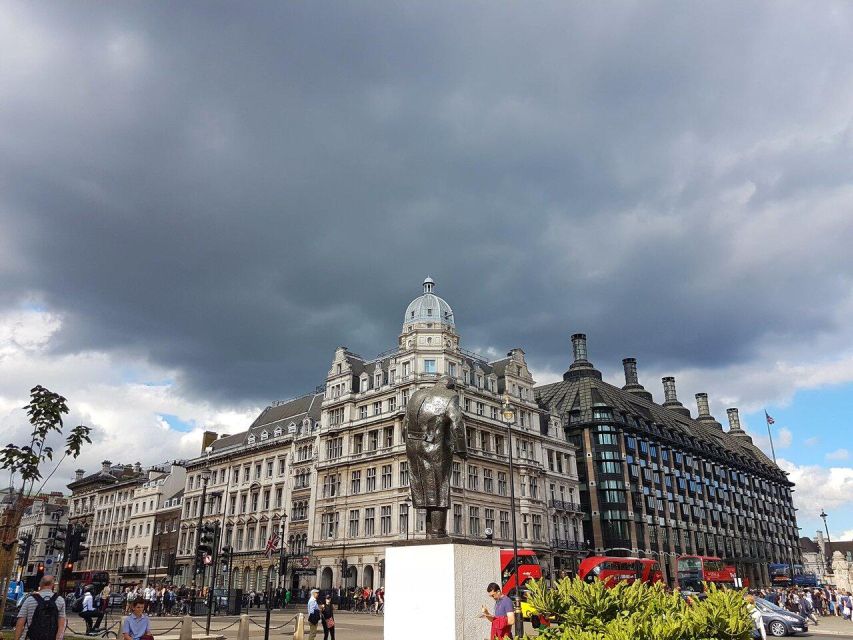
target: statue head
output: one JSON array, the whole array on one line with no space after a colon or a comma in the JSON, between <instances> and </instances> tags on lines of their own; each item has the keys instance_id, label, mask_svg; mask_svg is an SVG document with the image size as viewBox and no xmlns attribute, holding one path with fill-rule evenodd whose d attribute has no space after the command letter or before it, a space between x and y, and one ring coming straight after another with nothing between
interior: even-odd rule
<instances>
[{"instance_id":1,"label":"statue head","mask_svg":"<svg viewBox=\"0 0 853 640\"><path fill-rule=\"evenodd\" d=\"M449 389L456 389L456 383L455 379L446 375L444 375L439 378L438 383L444 386Z\"/></svg>"}]
</instances>

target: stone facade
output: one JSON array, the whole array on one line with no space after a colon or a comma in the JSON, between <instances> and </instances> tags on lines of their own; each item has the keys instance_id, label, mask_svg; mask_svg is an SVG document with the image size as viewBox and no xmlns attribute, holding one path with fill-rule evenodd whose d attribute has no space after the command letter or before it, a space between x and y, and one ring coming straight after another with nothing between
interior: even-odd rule
<instances>
[{"instance_id":1,"label":"stone facade","mask_svg":"<svg viewBox=\"0 0 853 640\"><path fill-rule=\"evenodd\" d=\"M67 501L60 492L47 495L42 495L37 498L24 510L18 530L18 537L31 536L31 545L27 565L21 568L21 574L24 579L39 574L39 566L43 567L42 575L50 575L57 576L62 563L63 542L56 536L57 530L65 530L68 522L68 510Z\"/></svg>"}]
</instances>

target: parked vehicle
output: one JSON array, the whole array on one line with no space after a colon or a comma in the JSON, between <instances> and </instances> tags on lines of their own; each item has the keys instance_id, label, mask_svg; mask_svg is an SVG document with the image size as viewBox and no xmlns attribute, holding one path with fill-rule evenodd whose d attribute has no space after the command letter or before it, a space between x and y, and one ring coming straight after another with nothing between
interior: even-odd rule
<instances>
[{"instance_id":1,"label":"parked vehicle","mask_svg":"<svg viewBox=\"0 0 853 640\"><path fill-rule=\"evenodd\" d=\"M761 613L766 630L768 634L777 637L781 637L789 635L794 635L798 633L804 633L808 631L808 621L799 615L786 610L764 599L756 599L756 606Z\"/></svg>"},{"instance_id":2,"label":"parked vehicle","mask_svg":"<svg viewBox=\"0 0 853 640\"><path fill-rule=\"evenodd\" d=\"M656 560L644 558L605 556L590 556L581 561L577 576L588 583L598 579L604 582L606 586L611 587L623 581L632 583L638 580L650 584L662 581L663 577L660 565Z\"/></svg>"},{"instance_id":3,"label":"parked vehicle","mask_svg":"<svg viewBox=\"0 0 853 640\"><path fill-rule=\"evenodd\" d=\"M541 565L535 551L528 549L519 549L517 553L519 566L517 573L515 567L513 549L501 549L500 554L502 585L502 591L504 595L513 596L517 583L522 586L530 579L542 579Z\"/></svg>"},{"instance_id":4,"label":"parked vehicle","mask_svg":"<svg viewBox=\"0 0 853 640\"><path fill-rule=\"evenodd\" d=\"M734 588L736 572L734 566L725 563L721 558L710 556L679 556L677 563L678 583L681 590L700 593L704 591L703 583L714 583L719 587L725 587Z\"/></svg>"}]
</instances>

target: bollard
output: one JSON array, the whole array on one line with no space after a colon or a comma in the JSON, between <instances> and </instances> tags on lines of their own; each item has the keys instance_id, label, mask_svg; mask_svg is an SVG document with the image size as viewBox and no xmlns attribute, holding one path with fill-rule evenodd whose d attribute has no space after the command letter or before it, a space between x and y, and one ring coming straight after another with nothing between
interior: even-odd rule
<instances>
[{"instance_id":1,"label":"bollard","mask_svg":"<svg viewBox=\"0 0 853 640\"><path fill-rule=\"evenodd\" d=\"M188 614L183 617L179 638L179 640L192 640L193 633L192 626L192 619Z\"/></svg>"},{"instance_id":2,"label":"bollard","mask_svg":"<svg viewBox=\"0 0 853 640\"><path fill-rule=\"evenodd\" d=\"M241 614L239 623L237 636L237 640L249 640L249 616L246 614Z\"/></svg>"},{"instance_id":3,"label":"bollard","mask_svg":"<svg viewBox=\"0 0 853 640\"><path fill-rule=\"evenodd\" d=\"M295 626L295 631L293 636L293 640L304 640L304 614L299 612Z\"/></svg>"}]
</instances>

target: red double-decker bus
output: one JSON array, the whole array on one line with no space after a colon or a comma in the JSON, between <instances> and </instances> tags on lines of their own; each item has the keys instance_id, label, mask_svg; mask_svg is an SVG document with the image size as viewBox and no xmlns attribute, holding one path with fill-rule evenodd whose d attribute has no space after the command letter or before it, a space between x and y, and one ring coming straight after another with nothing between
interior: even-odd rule
<instances>
[{"instance_id":1,"label":"red double-decker bus","mask_svg":"<svg viewBox=\"0 0 853 640\"><path fill-rule=\"evenodd\" d=\"M684 591L703 592L704 588L703 583L714 583L718 586L734 588L735 584L736 571L734 565L726 564L720 557L698 556L680 556L677 561L678 582L680 589Z\"/></svg>"},{"instance_id":2,"label":"red double-decker bus","mask_svg":"<svg viewBox=\"0 0 853 640\"><path fill-rule=\"evenodd\" d=\"M63 572L58 585L59 588L58 593L63 595L75 591L78 587L82 590L85 586L92 585L93 589L93 596L100 592L104 586L109 583L109 573L105 571L74 571L67 570Z\"/></svg>"},{"instance_id":3,"label":"red double-decker bus","mask_svg":"<svg viewBox=\"0 0 853 640\"><path fill-rule=\"evenodd\" d=\"M517 553L519 569L516 573L512 549L501 549L500 554L502 585L502 592L506 595L511 595L515 591L517 579L522 587L529 579L542 579L542 571L540 563L535 551L528 549L519 549Z\"/></svg>"},{"instance_id":4,"label":"red double-decker bus","mask_svg":"<svg viewBox=\"0 0 853 640\"><path fill-rule=\"evenodd\" d=\"M597 579L603 581L607 587L611 587L623 581L630 583L638 581L651 584L662 581L663 577L660 565L656 560L630 557L593 556L585 558L581 563L578 572L578 577L587 582L592 582Z\"/></svg>"}]
</instances>

